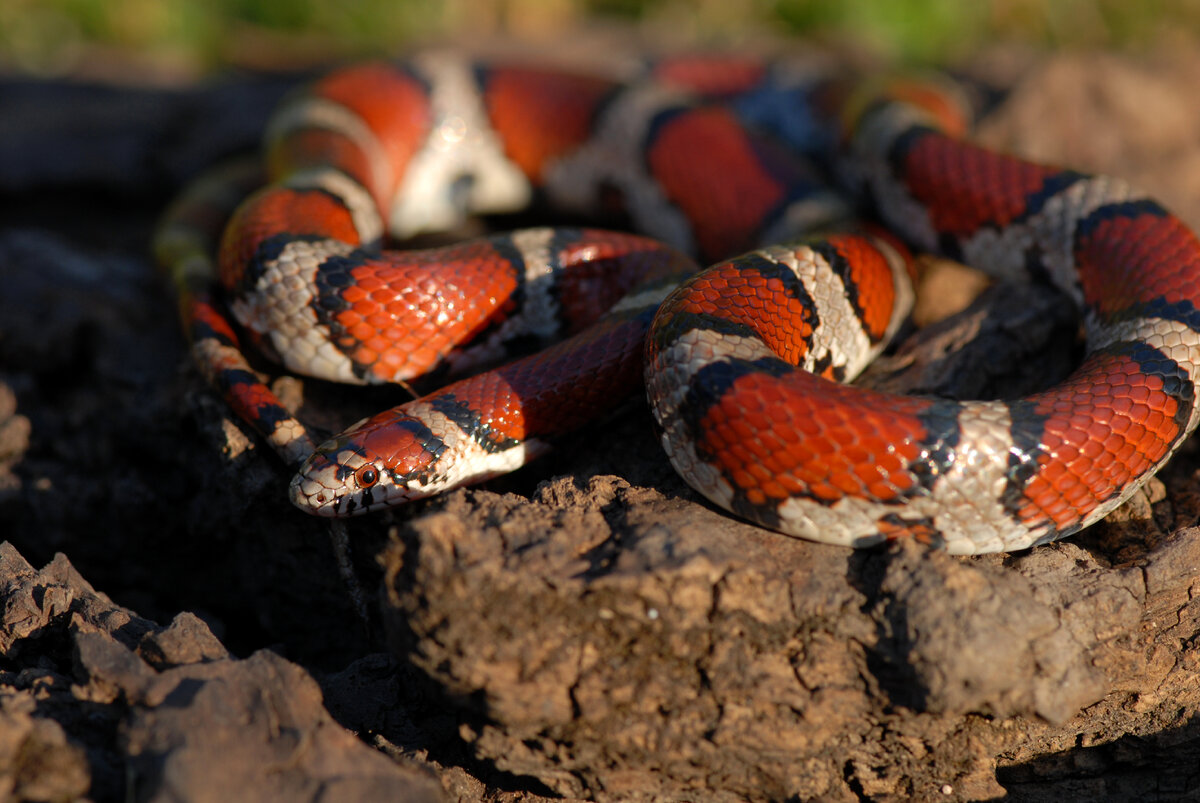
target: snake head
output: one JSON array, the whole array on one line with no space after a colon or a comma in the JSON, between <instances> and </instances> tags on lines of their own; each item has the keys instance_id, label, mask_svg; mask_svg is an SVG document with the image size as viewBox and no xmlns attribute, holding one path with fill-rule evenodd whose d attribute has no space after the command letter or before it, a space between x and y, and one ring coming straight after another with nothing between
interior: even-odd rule
<instances>
[{"instance_id":1,"label":"snake head","mask_svg":"<svg viewBox=\"0 0 1200 803\"><path fill-rule=\"evenodd\" d=\"M294 505L311 514L326 517L349 517L440 493L449 487L438 468L445 449L444 441L420 419L406 413L402 406L365 420L338 436L320 445L300 468L290 485L290 496Z\"/></svg>"}]
</instances>

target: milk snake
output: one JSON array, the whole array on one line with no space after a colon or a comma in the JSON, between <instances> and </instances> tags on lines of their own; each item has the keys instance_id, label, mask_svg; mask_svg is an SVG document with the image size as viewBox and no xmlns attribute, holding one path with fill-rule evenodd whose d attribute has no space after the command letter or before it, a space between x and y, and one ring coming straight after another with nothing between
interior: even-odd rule
<instances>
[{"instance_id":1,"label":"milk snake","mask_svg":"<svg viewBox=\"0 0 1200 803\"><path fill-rule=\"evenodd\" d=\"M1021 549L1076 533L1119 505L1164 464L1197 423L1196 371L1200 358L1200 240L1159 204L1115 179L1040 166L966 143L961 119L944 93L901 81L847 94L795 66L734 58L661 60L612 77L431 54L408 62L345 67L290 97L267 132L267 185L236 207L213 258L217 230L255 178L228 174L196 185L166 215L156 239L157 258L172 274L195 358L239 414L300 472L290 485L293 502L318 516L357 514L507 472L542 452L554 436L601 416L643 383L671 463L696 490L738 516L791 535L855 547L908 536L963 554ZM966 402L886 395L844 385L885 345L912 303L910 254L900 240L1003 276L1049 281L1075 300L1083 314L1087 351L1082 365L1057 387L1016 401ZM404 381L441 365L461 372L495 361L515 346L558 344L372 417L319 446L247 365L228 308L250 340L296 372L353 383ZM534 228L422 252L380 249L385 230L398 238L455 224L463 213L519 209L535 198L575 213L623 215L647 237L583 228ZM872 210L890 231L853 229L818 239L797 239L807 229L845 222L850 208ZM848 195L826 189L821 173L834 174ZM684 252L718 263L700 274Z\"/></svg>"}]
</instances>

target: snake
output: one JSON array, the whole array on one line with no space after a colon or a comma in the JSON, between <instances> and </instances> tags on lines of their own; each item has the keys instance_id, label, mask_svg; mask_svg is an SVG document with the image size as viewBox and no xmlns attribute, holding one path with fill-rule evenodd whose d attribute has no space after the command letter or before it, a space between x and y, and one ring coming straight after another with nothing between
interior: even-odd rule
<instances>
[{"instance_id":1,"label":"snake","mask_svg":"<svg viewBox=\"0 0 1200 803\"><path fill-rule=\"evenodd\" d=\"M196 183L167 211L155 237L156 258L173 282L194 361L231 406L297 472L289 487L290 500L309 514L338 517L362 514L499 476L542 454L563 434L600 420L643 387L665 454L685 481L713 504L749 522L792 536L855 548L908 538L957 554L1014 551L1073 535L1120 505L1163 466L1197 425L1197 367L1200 363L1200 240L1158 202L1119 179L1034 163L972 143L957 91L942 81L836 81L804 64L736 56L676 56L594 71L438 53L340 68L288 96L267 126L262 164L225 170ZM1048 282L1078 306L1086 348L1081 364L1060 384L1021 399L978 401L887 394L847 384L890 343L913 305L914 253L939 253L1003 279ZM461 377L318 442L251 367L243 341L299 374L354 384L403 383L433 371ZM461 227L466 216L504 214L534 207L569 222L417 248L397 247L425 233Z\"/></svg>"}]
</instances>

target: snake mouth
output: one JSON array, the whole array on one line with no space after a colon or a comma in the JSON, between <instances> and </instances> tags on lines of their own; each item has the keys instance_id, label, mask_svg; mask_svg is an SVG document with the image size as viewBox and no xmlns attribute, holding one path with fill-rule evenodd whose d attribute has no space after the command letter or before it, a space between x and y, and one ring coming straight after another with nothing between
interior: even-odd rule
<instances>
[{"instance_id":1,"label":"snake mouth","mask_svg":"<svg viewBox=\"0 0 1200 803\"><path fill-rule=\"evenodd\" d=\"M331 486L305 474L297 474L292 480L289 489L289 497L294 505L310 515L328 518L357 516L385 506L370 489L362 490L352 489L340 484Z\"/></svg>"},{"instance_id":2,"label":"snake mouth","mask_svg":"<svg viewBox=\"0 0 1200 803\"><path fill-rule=\"evenodd\" d=\"M331 472L323 472L316 475L301 473L293 477L289 487L289 498L296 507L311 515L328 518L357 516L389 506L392 486L382 484L366 488L355 488L335 480L331 483L323 482L323 476Z\"/></svg>"},{"instance_id":3,"label":"snake mouth","mask_svg":"<svg viewBox=\"0 0 1200 803\"><path fill-rule=\"evenodd\" d=\"M289 488L289 497L294 505L310 515L330 518L355 516L383 506L382 501L386 497L381 480L385 474L374 463L363 456L361 448L348 444L348 437L343 435L320 445L302 464L292 479Z\"/></svg>"}]
</instances>

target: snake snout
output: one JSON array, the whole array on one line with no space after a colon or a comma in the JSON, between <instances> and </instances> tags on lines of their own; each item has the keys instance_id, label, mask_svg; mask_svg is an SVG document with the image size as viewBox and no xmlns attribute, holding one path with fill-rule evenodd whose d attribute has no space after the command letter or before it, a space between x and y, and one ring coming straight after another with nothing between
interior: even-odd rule
<instances>
[{"instance_id":1,"label":"snake snout","mask_svg":"<svg viewBox=\"0 0 1200 803\"><path fill-rule=\"evenodd\" d=\"M303 473L299 473L292 478L289 489L289 498L294 505L304 511L313 515L332 517L338 515L338 511L341 501L340 495L333 489Z\"/></svg>"}]
</instances>

